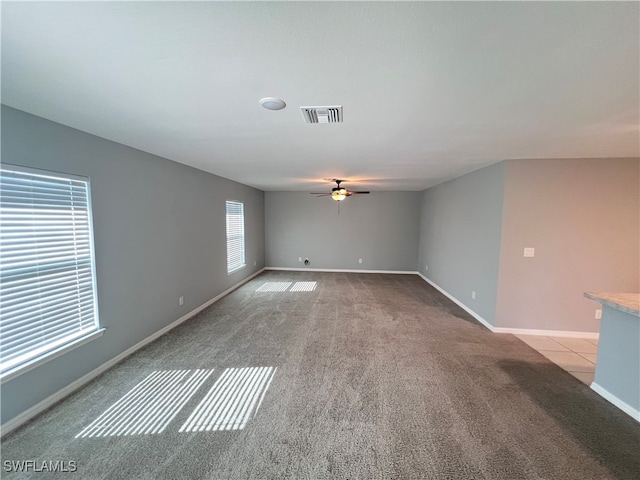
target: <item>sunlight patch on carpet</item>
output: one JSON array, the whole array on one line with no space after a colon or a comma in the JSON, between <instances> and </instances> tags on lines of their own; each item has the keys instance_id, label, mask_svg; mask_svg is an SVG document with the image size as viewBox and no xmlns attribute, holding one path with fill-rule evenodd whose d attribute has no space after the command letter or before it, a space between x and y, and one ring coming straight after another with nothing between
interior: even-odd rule
<instances>
[{"instance_id":1,"label":"sunlight patch on carpet","mask_svg":"<svg viewBox=\"0 0 640 480\"><path fill-rule=\"evenodd\" d=\"M286 292L289 289L289 293L290 292L310 292L315 291L318 282L312 281L304 281L300 282L296 282L290 289L289 288L292 284L294 282L267 282L262 285L256 289L256 292Z\"/></svg>"},{"instance_id":2,"label":"sunlight patch on carpet","mask_svg":"<svg viewBox=\"0 0 640 480\"><path fill-rule=\"evenodd\" d=\"M180 429L179 432L189 432L235 430L243 429L252 416L256 414L276 371L276 367L249 367L245 368L227 368L213 386Z\"/></svg>"},{"instance_id":3,"label":"sunlight patch on carpet","mask_svg":"<svg viewBox=\"0 0 640 480\"><path fill-rule=\"evenodd\" d=\"M267 282L259 287L255 292L285 292L291 284L293 282Z\"/></svg>"},{"instance_id":4,"label":"sunlight patch on carpet","mask_svg":"<svg viewBox=\"0 0 640 480\"><path fill-rule=\"evenodd\" d=\"M315 290L317 285L317 282L313 281L307 281L305 282L297 282L291 287L290 292L310 292Z\"/></svg>"},{"instance_id":5,"label":"sunlight patch on carpet","mask_svg":"<svg viewBox=\"0 0 640 480\"><path fill-rule=\"evenodd\" d=\"M214 370L198 369L191 374L191 370L170 370L153 372L109 408L93 422L82 430L75 438L82 437L101 437L152 434L161 433Z\"/></svg>"}]
</instances>

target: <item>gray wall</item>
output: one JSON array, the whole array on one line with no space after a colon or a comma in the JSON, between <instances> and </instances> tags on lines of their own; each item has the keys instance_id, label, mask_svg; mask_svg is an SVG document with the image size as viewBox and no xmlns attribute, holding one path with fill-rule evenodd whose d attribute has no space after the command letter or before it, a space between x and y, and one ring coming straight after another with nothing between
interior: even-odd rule
<instances>
[{"instance_id":1,"label":"gray wall","mask_svg":"<svg viewBox=\"0 0 640 480\"><path fill-rule=\"evenodd\" d=\"M498 282L505 171L505 163L498 163L428 189L423 192L420 222L419 259L419 271L491 324L495 321ZM476 291L476 300L472 299L472 291Z\"/></svg>"},{"instance_id":2,"label":"gray wall","mask_svg":"<svg viewBox=\"0 0 640 480\"><path fill-rule=\"evenodd\" d=\"M298 262L298 257L309 258L310 262L309 268L415 271L417 256L418 230L417 220L419 216L420 192L373 192L369 195L353 196L340 203L340 212L338 216L338 203L327 197L318 198L305 192L265 192L265 201L267 266L274 267L304 268L304 264ZM363 258L363 264L358 263L359 258Z\"/></svg>"},{"instance_id":3,"label":"gray wall","mask_svg":"<svg viewBox=\"0 0 640 480\"><path fill-rule=\"evenodd\" d=\"M594 318L597 305L583 297L584 291L638 292L640 287L639 231L640 199L640 159L546 159L542 160L512 160L507 162L497 318L498 327L595 332L599 330L599 321ZM532 247L536 249L534 258L523 258L523 247Z\"/></svg>"},{"instance_id":4,"label":"gray wall","mask_svg":"<svg viewBox=\"0 0 640 480\"><path fill-rule=\"evenodd\" d=\"M264 266L264 192L152 155L115 143L3 106L2 111L2 162L87 176L91 178L97 280L100 322L107 330L103 336L16 378L2 385L2 424L47 397L214 297ZM245 203L246 255L247 267L227 276L226 267L225 199L239 200ZM184 295L186 305L178 307L179 295Z\"/></svg>"},{"instance_id":5,"label":"gray wall","mask_svg":"<svg viewBox=\"0 0 640 480\"><path fill-rule=\"evenodd\" d=\"M597 362L595 376L595 383L617 398L636 410L640 411L640 317L602 304L603 312L602 320L603 328L599 338Z\"/></svg>"}]
</instances>

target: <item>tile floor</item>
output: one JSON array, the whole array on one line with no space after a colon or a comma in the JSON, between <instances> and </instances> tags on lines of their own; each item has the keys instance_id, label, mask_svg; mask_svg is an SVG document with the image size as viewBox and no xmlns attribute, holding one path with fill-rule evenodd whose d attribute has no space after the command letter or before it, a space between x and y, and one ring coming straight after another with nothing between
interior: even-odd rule
<instances>
[{"instance_id":1,"label":"tile floor","mask_svg":"<svg viewBox=\"0 0 640 480\"><path fill-rule=\"evenodd\" d=\"M598 340L593 339L524 335L515 335L521 340L559 366L584 383L590 385L594 379Z\"/></svg>"}]
</instances>

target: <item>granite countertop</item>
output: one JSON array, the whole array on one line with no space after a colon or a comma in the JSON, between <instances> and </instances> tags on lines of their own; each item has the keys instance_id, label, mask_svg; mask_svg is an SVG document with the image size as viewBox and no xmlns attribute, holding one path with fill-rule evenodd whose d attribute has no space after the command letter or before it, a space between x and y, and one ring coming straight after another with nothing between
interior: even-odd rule
<instances>
[{"instance_id":1,"label":"granite countertop","mask_svg":"<svg viewBox=\"0 0 640 480\"><path fill-rule=\"evenodd\" d=\"M584 292L585 297L599 302L603 304L630 314L640 316L640 293L618 293L596 292Z\"/></svg>"}]
</instances>

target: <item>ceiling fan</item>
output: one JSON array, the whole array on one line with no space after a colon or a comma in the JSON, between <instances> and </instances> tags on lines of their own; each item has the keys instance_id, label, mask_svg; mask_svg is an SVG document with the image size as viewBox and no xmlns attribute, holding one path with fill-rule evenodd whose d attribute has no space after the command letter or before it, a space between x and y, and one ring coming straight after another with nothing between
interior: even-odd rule
<instances>
[{"instance_id":1,"label":"ceiling fan","mask_svg":"<svg viewBox=\"0 0 640 480\"><path fill-rule=\"evenodd\" d=\"M337 179L332 179L333 182L336 182L337 186L333 188L331 192L329 193L310 192L318 197L323 196L331 196L332 199L336 201L342 201L347 197L356 194L369 194L369 191L352 191L348 190L340 185L345 180Z\"/></svg>"}]
</instances>

